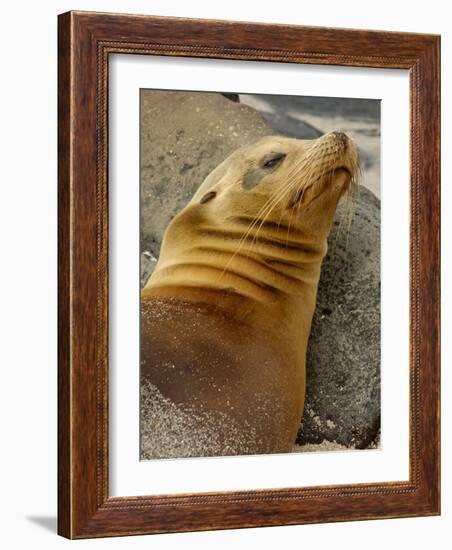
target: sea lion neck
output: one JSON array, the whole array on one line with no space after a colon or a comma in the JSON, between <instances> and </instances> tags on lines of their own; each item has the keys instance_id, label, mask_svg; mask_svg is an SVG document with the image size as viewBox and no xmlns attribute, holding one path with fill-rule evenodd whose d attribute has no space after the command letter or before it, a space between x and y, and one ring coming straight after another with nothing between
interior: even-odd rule
<instances>
[{"instance_id":1,"label":"sea lion neck","mask_svg":"<svg viewBox=\"0 0 452 550\"><path fill-rule=\"evenodd\" d=\"M196 213L192 207L186 214L173 221L165 236L157 266L146 286L152 288L173 287L199 288L230 292L243 297L270 304L286 298L301 296L306 292L306 287L317 286L320 270L320 266L327 249L326 239L305 235L293 228L290 232L275 223L273 227L269 221L264 224L256 231L247 231L248 220L236 218L225 219L220 222L198 219L196 224L188 224L186 216L196 217Z\"/></svg>"},{"instance_id":2,"label":"sea lion neck","mask_svg":"<svg viewBox=\"0 0 452 550\"><path fill-rule=\"evenodd\" d=\"M182 287L195 294L215 292L255 301L275 310L315 292L317 287L324 248L309 250L303 247L286 250L283 255L276 252L274 243L260 244L267 254L225 249L224 242L220 247L211 242L209 244L198 245L183 252L179 250L176 256L163 254L154 273L145 290Z\"/></svg>"}]
</instances>

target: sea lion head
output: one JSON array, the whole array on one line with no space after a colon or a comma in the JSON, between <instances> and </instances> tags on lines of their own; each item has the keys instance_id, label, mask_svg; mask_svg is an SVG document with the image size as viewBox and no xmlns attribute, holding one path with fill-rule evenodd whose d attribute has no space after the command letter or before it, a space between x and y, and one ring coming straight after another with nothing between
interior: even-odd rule
<instances>
[{"instance_id":1,"label":"sea lion head","mask_svg":"<svg viewBox=\"0 0 452 550\"><path fill-rule=\"evenodd\" d=\"M351 139L343 132L333 132L313 140L292 139L279 136L268 136L251 145L243 147L232 154L208 176L189 203L189 208L195 209L207 224L239 225L256 222L251 231L278 224L282 234L288 231L290 237L297 239L322 239L327 238L339 199L344 195L353 195L356 190L359 168L357 148Z\"/></svg>"},{"instance_id":2,"label":"sea lion head","mask_svg":"<svg viewBox=\"0 0 452 550\"><path fill-rule=\"evenodd\" d=\"M180 270L182 264L203 265L205 269L226 271L240 256L243 262L235 268L242 273L246 256L267 265L278 261L299 266L304 263L320 263L326 252L328 236L339 199L344 195L353 195L356 188L359 169L357 149L352 140L340 132L333 132L313 140L294 139L278 136L267 136L253 144L241 148L233 153L208 175L188 204L172 221L166 230L156 276L162 276L161 268L173 267Z\"/></svg>"}]
</instances>

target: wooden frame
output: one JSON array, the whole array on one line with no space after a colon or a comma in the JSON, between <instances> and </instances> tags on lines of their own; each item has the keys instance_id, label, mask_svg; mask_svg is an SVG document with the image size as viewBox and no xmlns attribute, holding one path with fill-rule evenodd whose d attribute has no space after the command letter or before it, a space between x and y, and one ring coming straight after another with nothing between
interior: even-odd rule
<instances>
[{"instance_id":1,"label":"wooden frame","mask_svg":"<svg viewBox=\"0 0 452 550\"><path fill-rule=\"evenodd\" d=\"M232 528L440 514L439 353L439 218L440 196L439 93L440 37L429 35L215 21L82 12L70 12L59 16L58 192L59 224L58 266L59 305L58 388L59 411L58 532L65 537L75 538ZM410 70L411 136L410 315L410 481L399 482L201 494L136 497L108 497L108 185L107 162L108 152L108 60L111 53L181 56L406 69Z\"/></svg>"}]
</instances>

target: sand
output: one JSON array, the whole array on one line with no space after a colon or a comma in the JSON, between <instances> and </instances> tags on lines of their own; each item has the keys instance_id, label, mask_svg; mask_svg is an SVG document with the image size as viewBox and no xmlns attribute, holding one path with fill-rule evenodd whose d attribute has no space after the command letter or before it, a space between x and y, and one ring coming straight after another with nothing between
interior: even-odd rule
<instances>
[{"instance_id":1,"label":"sand","mask_svg":"<svg viewBox=\"0 0 452 550\"><path fill-rule=\"evenodd\" d=\"M182 410L169 400L163 397L156 387L148 383L143 383L141 389L141 448L140 459L145 460L159 458L184 458L204 456L218 456L220 448L224 451L224 456L238 455L240 450L246 449L248 443L252 443L254 436L251 429L247 437L242 435L239 429L235 429L225 414L221 417L207 414L201 415ZM333 441L325 440L319 444L294 445L292 453L340 451L355 450L352 446L348 447ZM368 448L380 448L380 436ZM218 434L222 434L221 441ZM219 426L225 428L219 430Z\"/></svg>"}]
</instances>

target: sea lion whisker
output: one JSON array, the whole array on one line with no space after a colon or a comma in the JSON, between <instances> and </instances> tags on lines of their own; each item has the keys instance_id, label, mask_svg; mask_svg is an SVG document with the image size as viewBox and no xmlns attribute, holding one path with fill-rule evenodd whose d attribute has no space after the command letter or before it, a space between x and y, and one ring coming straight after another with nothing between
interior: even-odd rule
<instances>
[{"instance_id":1,"label":"sea lion whisker","mask_svg":"<svg viewBox=\"0 0 452 550\"><path fill-rule=\"evenodd\" d=\"M283 193L278 197L276 198L278 199L264 217L255 235L255 239L261 230L262 226L270 215L273 210L280 201L284 199L286 195L290 193L291 189L291 182L286 182L285 189Z\"/></svg>"},{"instance_id":2,"label":"sea lion whisker","mask_svg":"<svg viewBox=\"0 0 452 550\"><path fill-rule=\"evenodd\" d=\"M324 177L326 169L332 164L326 161L325 157L322 153L322 147L317 147L315 151L311 151L311 155L309 157L310 163L303 163L296 172L296 176L300 179L302 175L306 181L311 182L310 185L305 188L300 189L295 198L289 206L294 206L301 198L304 194L307 187L312 186L316 181L320 180ZM321 170L320 174L313 183L312 181L312 177L319 169L317 161L318 159L322 159ZM303 170L306 164L308 171L304 174L302 174L302 170ZM337 156L337 152L331 153L325 156L329 157L333 155L333 154Z\"/></svg>"},{"instance_id":3,"label":"sea lion whisker","mask_svg":"<svg viewBox=\"0 0 452 550\"><path fill-rule=\"evenodd\" d=\"M275 190L273 194L271 194L269 198L264 205L259 211L253 221L248 228L244 233L244 240L248 236L250 232L259 222L261 216L264 216L264 221L268 216L268 215L273 209L279 201L281 197L280 193L288 186L285 184L282 190ZM240 248L240 242L239 245Z\"/></svg>"},{"instance_id":4,"label":"sea lion whisker","mask_svg":"<svg viewBox=\"0 0 452 550\"><path fill-rule=\"evenodd\" d=\"M263 213L267 211L268 211L269 207L270 209L272 208L272 204L275 198L278 194L278 190L276 190L269 198L264 205L259 211L256 216L248 227L246 231L244 232L243 237L246 238L250 232L260 220L260 216L265 214Z\"/></svg>"},{"instance_id":5,"label":"sea lion whisker","mask_svg":"<svg viewBox=\"0 0 452 550\"><path fill-rule=\"evenodd\" d=\"M249 235L251 230L256 226L259 219L259 214L264 216L254 238L253 238L250 249L255 243L257 237L263 224L269 216L280 200L284 198L286 192L284 192L278 197L279 192L276 192L271 195L271 201L266 201L269 203L266 208L261 209L258 215L250 228L246 232L239 243L239 245L228 263L225 267L225 271L228 268L229 264L235 257L237 253L241 251ZM290 187L286 183L284 187ZM263 210L266 210L264 215ZM288 191L289 189L285 190Z\"/></svg>"},{"instance_id":6,"label":"sea lion whisker","mask_svg":"<svg viewBox=\"0 0 452 550\"><path fill-rule=\"evenodd\" d=\"M247 244L251 247L256 244L260 244L274 246L281 246L287 244L285 239L278 238L274 236L266 236L258 234L252 235L251 234L246 237L244 245ZM238 239L241 234L237 232L223 229L208 228L202 231L203 235L210 237L217 237L221 240L230 242ZM288 245L291 249L298 250L305 250L306 246L310 246L312 244L310 240L306 240L302 243L296 242L292 242ZM195 247L196 250L199 247Z\"/></svg>"},{"instance_id":7,"label":"sea lion whisker","mask_svg":"<svg viewBox=\"0 0 452 550\"><path fill-rule=\"evenodd\" d=\"M286 237L286 246L288 246L289 242L289 238L290 230L294 214L295 214L295 210L293 207L291 210ZM303 186L302 191L301 198L298 204L296 211L296 215L299 216L300 206L301 206L302 198L307 188L306 186Z\"/></svg>"},{"instance_id":8,"label":"sea lion whisker","mask_svg":"<svg viewBox=\"0 0 452 550\"><path fill-rule=\"evenodd\" d=\"M275 197L275 199L272 204L270 209L266 212L260 224L256 233L256 237L263 225L268 218L271 213L278 203L283 199L286 194L290 189L290 186L288 182L283 189L283 192Z\"/></svg>"},{"instance_id":9,"label":"sea lion whisker","mask_svg":"<svg viewBox=\"0 0 452 550\"><path fill-rule=\"evenodd\" d=\"M263 225L263 229L271 231L279 232L280 228L281 230L287 229L287 225L282 225L278 222L267 220ZM240 224L248 226L250 220L254 220L254 218L249 218L242 216L231 216L233 217L227 218L228 222L230 220L236 226ZM292 230L301 238L306 234L296 229ZM281 221L281 218L278 220Z\"/></svg>"},{"instance_id":10,"label":"sea lion whisker","mask_svg":"<svg viewBox=\"0 0 452 550\"><path fill-rule=\"evenodd\" d=\"M356 208L359 194L359 188L362 174L358 155L350 164L349 168L350 178L349 184L344 194L343 199L345 202L345 207L340 212L339 217L339 221L334 238L332 242L331 253L335 253L336 247L345 225L346 225L346 231L345 246L348 247L349 238L351 226Z\"/></svg>"},{"instance_id":11,"label":"sea lion whisker","mask_svg":"<svg viewBox=\"0 0 452 550\"><path fill-rule=\"evenodd\" d=\"M271 213L274 208L279 200L277 196L268 206L265 213L263 213L263 218L261 221L258 216L254 223L252 228L248 229L248 231L242 236L241 240L237 249L231 257L231 261L233 260L237 253L241 251L246 241L250 235L252 229L254 229L260 221L262 222L261 223L252 239L250 247L250 252L254 245L262 225Z\"/></svg>"},{"instance_id":12,"label":"sea lion whisker","mask_svg":"<svg viewBox=\"0 0 452 550\"><path fill-rule=\"evenodd\" d=\"M248 228L244 233L240 241L236 252L239 252L241 249L244 241L254 227L258 223L259 217L263 211L265 211L269 204L277 193L277 191L274 192L264 204L264 205L259 211L255 218ZM227 263L224 269L225 271L229 266L229 262ZM230 261L232 261L235 255L235 252L231 257ZM220 277L221 278L222 274Z\"/></svg>"}]
</instances>

